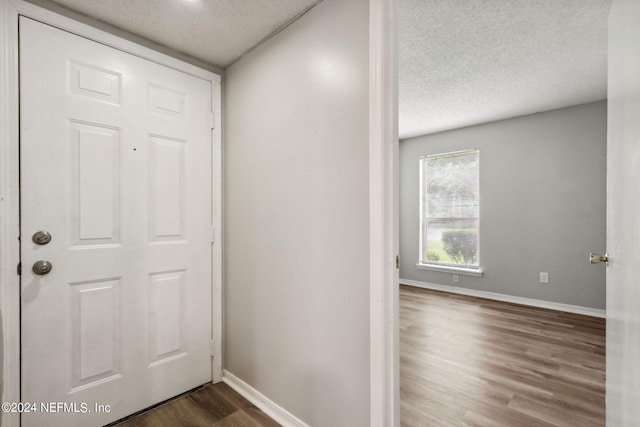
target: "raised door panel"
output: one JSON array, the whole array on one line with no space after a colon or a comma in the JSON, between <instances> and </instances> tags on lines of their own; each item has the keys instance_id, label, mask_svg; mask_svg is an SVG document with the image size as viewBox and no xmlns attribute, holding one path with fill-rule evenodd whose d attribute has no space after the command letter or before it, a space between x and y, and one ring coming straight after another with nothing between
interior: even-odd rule
<instances>
[{"instance_id":1,"label":"raised door panel","mask_svg":"<svg viewBox=\"0 0 640 427\"><path fill-rule=\"evenodd\" d=\"M184 147L186 141L157 135L149 135L149 214L151 229L151 240L156 242L182 240L186 238L185 231L185 158Z\"/></svg>"},{"instance_id":2,"label":"raised door panel","mask_svg":"<svg viewBox=\"0 0 640 427\"><path fill-rule=\"evenodd\" d=\"M82 283L71 283L70 288L71 345L72 351L71 368L71 392L77 391L82 388L93 386L105 381L119 378L121 374L121 314L119 292L121 278L113 278Z\"/></svg>"},{"instance_id":3,"label":"raised door panel","mask_svg":"<svg viewBox=\"0 0 640 427\"><path fill-rule=\"evenodd\" d=\"M150 275L149 332L149 344L150 366L166 362L175 358L186 355L184 344L185 320L185 302L184 298L185 276L186 271L174 271L163 273L157 273Z\"/></svg>"},{"instance_id":4,"label":"raised door panel","mask_svg":"<svg viewBox=\"0 0 640 427\"><path fill-rule=\"evenodd\" d=\"M78 246L116 244L120 243L121 201L121 169L120 165L121 137L119 129L100 125L70 121L70 141L68 147L69 158L68 167L69 215L69 226L71 246Z\"/></svg>"},{"instance_id":5,"label":"raised door panel","mask_svg":"<svg viewBox=\"0 0 640 427\"><path fill-rule=\"evenodd\" d=\"M122 77L121 73L91 64L87 64L73 59L68 59L69 77L69 86L71 94L87 97L91 99L118 105L121 103L122 83Z\"/></svg>"}]
</instances>

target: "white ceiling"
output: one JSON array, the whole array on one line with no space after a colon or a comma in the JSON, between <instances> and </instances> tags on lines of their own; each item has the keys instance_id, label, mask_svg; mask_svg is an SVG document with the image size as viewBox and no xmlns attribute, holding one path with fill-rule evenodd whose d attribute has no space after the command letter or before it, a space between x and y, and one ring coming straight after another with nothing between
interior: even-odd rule
<instances>
[{"instance_id":1,"label":"white ceiling","mask_svg":"<svg viewBox=\"0 0 640 427\"><path fill-rule=\"evenodd\" d=\"M405 138L600 100L606 98L607 21L611 0L399 0L399 91L400 137Z\"/></svg>"},{"instance_id":2,"label":"white ceiling","mask_svg":"<svg viewBox=\"0 0 640 427\"><path fill-rule=\"evenodd\" d=\"M279 30L321 0L52 0L56 3L78 12L100 20L180 52L184 53L221 68L225 68L266 38Z\"/></svg>"}]
</instances>

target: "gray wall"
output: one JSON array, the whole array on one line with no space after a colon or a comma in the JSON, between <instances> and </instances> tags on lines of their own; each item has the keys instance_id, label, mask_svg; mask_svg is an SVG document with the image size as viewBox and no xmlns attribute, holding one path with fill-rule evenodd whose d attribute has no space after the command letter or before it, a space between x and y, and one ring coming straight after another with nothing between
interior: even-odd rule
<instances>
[{"instance_id":1,"label":"gray wall","mask_svg":"<svg viewBox=\"0 0 640 427\"><path fill-rule=\"evenodd\" d=\"M453 286L452 274L417 270L419 239L419 186L418 159L424 155L476 148L480 149L480 264L485 273L483 277L460 276L459 287L600 309L605 309L605 269L603 265L591 265L587 262L589 252L605 251L606 144L606 100L477 126L403 140L400 145L400 224L401 278ZM549 272L549 284L539 284L539 272Z\"/></svg>"},{"instance_id":2,"label":"gray wall","mask_svg":"<svg viewBox=\"0 0 640 427\"><path fill-rule=\"evenodd\" d=\"M312 426L369 426L369 349L368 122L368 0L325 0L291 25L226 70L224 164L225 301L224 368Z\"/></svg>"}]
</instances>

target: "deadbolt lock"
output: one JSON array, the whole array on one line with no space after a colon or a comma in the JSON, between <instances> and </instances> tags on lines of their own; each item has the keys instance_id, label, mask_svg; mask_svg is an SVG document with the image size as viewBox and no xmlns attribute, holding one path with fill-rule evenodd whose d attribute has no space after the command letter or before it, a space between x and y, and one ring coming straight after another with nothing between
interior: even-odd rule
<instances>
[{"instance_id":1,"label":"deadbolt lock","mask_svg":"<svg viewBox=\"0 0 640 427\"><path fill-rule=\"evenodd\" d=\"M37 244L40 245L44 245L48 244L51 240L52 237L50 233L46 231L37 231L32 237L32 241Z\"/></svg>"}]
</instances>

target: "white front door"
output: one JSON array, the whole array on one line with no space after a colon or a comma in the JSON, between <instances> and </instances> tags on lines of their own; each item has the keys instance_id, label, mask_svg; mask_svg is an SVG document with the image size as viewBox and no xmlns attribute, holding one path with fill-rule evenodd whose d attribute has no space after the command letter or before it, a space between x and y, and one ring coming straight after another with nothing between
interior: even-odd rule
<instances>
[{"instance_id":1,"label":"white front door","mask_svg":"<svg viewBox=\"0 0 640 427\"><path fill-rule=\"evenodd\" d=\"M35 404L33 411L22 415L23 426L101 426L211 380L211 268L212 173L211 168L211 82L177 71L26 18L20 18L20 64L22 328L22 402ZM37 275L31 268L40 261L47 261L51 267L49 274ZM50 243L36 244L32 236L40 231L51 234Z\"/></svg>"},{"instance_id":2,"label":"white front door","mask_svg":"<svg viewBox=\"0 0 640 427\"><path fill-rule=\"evenodd\" d=\"M640 3L636 0L614 0L609 22L608 126L607 175L607 246L610 261L607 267L606 416L608 426L615 427L639 426L640 420L640 49Z\"/></svg>"}]
</instances>

